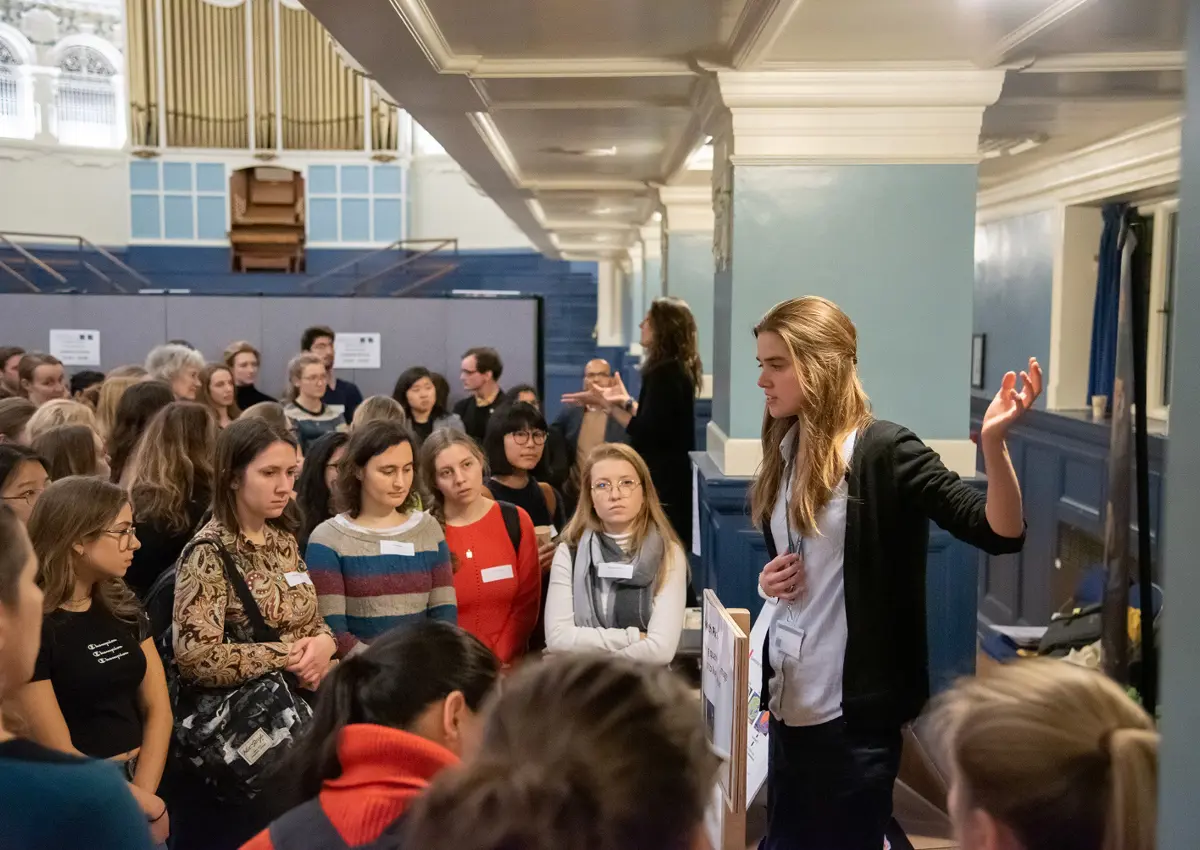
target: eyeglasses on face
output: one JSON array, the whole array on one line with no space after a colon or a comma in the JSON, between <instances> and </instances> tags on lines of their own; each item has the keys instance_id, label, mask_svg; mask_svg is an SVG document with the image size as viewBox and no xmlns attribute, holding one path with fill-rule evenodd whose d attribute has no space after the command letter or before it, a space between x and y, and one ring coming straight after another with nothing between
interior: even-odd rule
<instances>
[{"instance_id":1,"label":"eyeglasses on face","mask_svg":"<svg viewBox=\"0 0 1200 850\"><path fill-rule=\"evenodd\" d=\"M546 431L536 430L534 431L524 430L509 433L517 445L528 445L532 439L532 442L535 446L540 446L545 443L547 436Z\"/></svg>"},{"instance_id":2,"label":"eyeglasses on face","mask_svg":"<svg viewBox=\"0 0 1200 850\"><path fill-rule=\"evenodd\" d=\"M45 488L29 490L13 496L6 496L0 497L4 501L23 501L28 507L33 507L41 494L45 492Z\"/></svg>"},{"instance_id":3,"label":"eyeglasses on face","mask_svg":"<svg viewBox=\"0 0 1200 850\"><path fill-rule=\"evenodd\" d=\"M628 496L641 486L641 482L634 479L622 479L616 482L612 482L605 480L595 482L591 488L593 493L612 497L613 495Z\"/></svg>"},{"instance_id":4,"label":"eyeglasses on face","mask_svg":"<svg viewBox=\"0 0 1200 850\"><path fill-rule=\"evenodd\" d=\"M117 540L119 550L124 551L128 549L136 538L136 526L132 525L124 529L106 529L101 532L104 534L114 536Z\"/></svg>"}]
</instances>

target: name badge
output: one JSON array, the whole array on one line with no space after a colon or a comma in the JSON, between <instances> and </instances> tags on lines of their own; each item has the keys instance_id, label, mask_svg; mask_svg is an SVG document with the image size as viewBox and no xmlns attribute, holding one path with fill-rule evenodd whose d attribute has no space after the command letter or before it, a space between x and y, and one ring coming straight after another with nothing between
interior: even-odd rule
<instances>
[{"instance_id":1,"label":"name badge","mask_svg":"<svg viewBox=\"0 0 1200 850\"><path fill-rule=\"evenodd\" d=\"M303 584L312 584L311 579L307 572L300 572L298 571L285 573L285 578L290 588Z\"/></svg>"},{"instance_id":2,"label":"name badge","mask_svg":"<svg viewBox=\"0 0 1200 850\"><path fill-rule=\"evenodd\" d=\"M804 630L790 625L780 620L776 625L774 644L774 649L784 657L800 658L802 647L806 634Z\"/></svg>"},{"instance_id":3,"label":"name badge","mask_svg":"<svg viewBox=\"0 0 1200 850\"><path fill-rule=\"evenodd\" d=\"M415 544L411 542L395 541L380 541L380 555L386 555L415 556Z\"/></svg>"},{"instance_id":4,"label":"name badge","mask_svg":"<svg viewBox=\"0 0 1200 850\"><path fill-rule=\"evenodd\" d=\"M634 568L632 564L601 562L597 564L597 574L600 578L609 579L628 580L633 578Z\"/></svg>"},{"instance_id":5,"label":"name badge","mask_svg":"<svg viewBox=\"0 0 1200 850\"><path fill-rule=\"evenodd\" d=\"M480 573L483 584L490 583L502 580L509 580L514 579L515 575L512 565L501 565L482 569Z\"/></svg>"}]
</instances>

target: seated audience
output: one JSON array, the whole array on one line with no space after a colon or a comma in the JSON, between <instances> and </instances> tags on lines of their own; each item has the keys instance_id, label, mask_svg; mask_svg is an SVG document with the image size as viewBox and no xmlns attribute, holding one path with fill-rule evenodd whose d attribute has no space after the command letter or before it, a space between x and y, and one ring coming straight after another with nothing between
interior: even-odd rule
<instances>
[{"instance_id":1,"label":"seated audience","mask_svg":"<svg viewBox=\"0 0 1200 850\"><path fill-rule=\"evenodd\" d=\"M579 497L579 474L592 450L602 443L627 443L629 438L625 428L603 408L583 405L565 405L550 429L552 434L560 435L570 467L568 483L564 488L564 496L574 503ZM602 391L613 386L614 380L609 362L602 359L594 359L585 366L583 390L598 389Z\"/></svg>"},{"instance_id":2,"label":"seated audience","mask_svg":"<svg viewBox=\"0 0 1200 850\"><path fill-rule=\"evenodd\" d=\"M0 844L13 850L86 847L90 850L150 850L152 842L146 820L116 765L106 761L82 758L17 737L4 724L4 716L0 712ZM0 703L25 689L36 668L41 644L43 593L36 583L38 560L24 528L13 512L0 505Z\"/></svg>"},{"instance_id":3,"label":"seated audience","mask_svg":"<svg viewBox=\"0 0 1200 850\"><path fill-rule=\"evenodd\" d=\"M41 647L31 682L16 694L16 704L33 740L59 751L113 761L122 769L158 843L164 841L169 831L165 805L157 793L166 763L173 722L164 671L145 618L123 578L139 545L126 493L117 486L98 478L70 477L53 483L38 501L27 528L39 561L38 582L44 593Z\"/></svg>"},{"instance_id":4,"label":"seated audience","mask_svg":"<svg viewBox=\"0 0 1200 850\"><path fill-rule=\"evenodd\" d=\"M628 661L594 656L552 659L527 668L508 680L484 714L479 749L462 767L442 773L407 816L403 840L390 846L428 850L683 850L710 846L704 832L705 811L712 801L719 761L708 742L703 718L687 685L668 671Z\"/></svg>"},{"instance_id":5,"label":"seated audience","mask_svg":"<svg viewBox=\"0 0 1200 850\"><path fill-rule=\"evenodd\" d=\"M422 485L431 498L430 511L444 526L454 570L454 584L459 625L478 637L507 667L525 655L541 609L541 572L538 561L538 542L532 521L522 508L491 500L483 483L487 467L479 445L462 432L448 429L435 432L422 446L419 465Z\"/></svg>"},{"instance_id":6,"label":"seated audience","mask_svg":"<svg viewBox=\"0 0 1200 850\"><path fill-rule=\"evenodd\" d=\"M182 687L225 688L241 685L272 671L290 671L302 688L315 691L329 669L337 644L319 612L316 593L297 550L289 506L297 472L297 453L293 435L261 420L242 417L218 435L214 468L213 519L196 534L196 544L181 558L177 569L173 621L173 651ZM277 790L269 784L251 801L227 799L238 790L216 788L197 775L182 769L171 786L176 838L173 850L236 848L266 826L280 810ZM223 548L245 580L265 624L279 633L279 642L256 642L240 596L229 586L219 548ZM251 725L265 719L252 713L239 721Z\"/></svg>"},{"instance_id":7,"label":"seated audience","mask_svg":"<svg viewBox=\"0 0 1200 850\"><path fill-rule=\"evenodd\" d=\"M550 484L560 495L568 483L570 472L570 463L565 441L561 434L552 430L547 430L542 462L537 473L538 480ZM520 384L510 389L505 395L505 406L511 406L520 402L530 404L544 416L544 409L536 389L532 385Z\"/></svg>"},{"instance_id":8,"label":"seated audience","mask_svg":"<svg viewBox=\"0 0 1200 850\"><path fill-rule=\"evenodd\" d=\"M317 355L303 354L293 358L289 365L289 384L284 411L297 435L301 451L307 453L309 446L319 437L329 432L347 430L347 423L341 404L327 404L322 400L325 393L327 370L325 364Z\"/></svg>"},{"instance_id":9,"label":"seated audience","mask_svg":"<svg viewBox=\"0 0 1200 850\"><path fill-rule=\"evenodd\" d=\"M21 387L19 372L20 359L26 354L26 350L18 346L0 346L0 388L6 389L11 395L19 395Z\"/></svg>"},{"instance_id":10,"label":"seated audience","mask_svg":"<svg viewBox=\"0 0 1200 850\"><path fill-rule=\"evenodd\" d=\"M195 401L202 385L200 375L204 367L204 359L194 348L178 343L168 343L151 350L146 359L145 368L150 378L164 382L169 386L176 400Z\"/></svg>"},{"instance_id":11,"label":"seated audience","mask_svg":"<svg viewBox=\"0 0 1200 850\"><path fill-rule=\"evenodd\" d=\"M493 412L503 402L503 391L498 383L503 370L503 364L497 350L486 347L471 348L463 355L460 374L462 385L468 396L455 405L454 412L463 423L466 433L481 444L484 440L488 423Z\"/></svg>"},{"instance_id":12,"label":"seated audience","mask_svg":"<svg viewBox=\"0 0 1200 850\"><path fill-rule=\"evenodd\" d=\"M190 402L172 402L151 420L133 463L129 491L141 546L135 553L125 581L139 598L143 599L157 578L173 565L194 533L211 502L214 455L217 431L214 419L203 405Z\"/></svg>"},{"instance_id":13,"label":"seated audience","mask_svg":"<svg viewBox=\"0 0 1200 850\"><path fill-rule=\"evenodd\" d=\"M94 429L84 425L65 425L49 429L31 442L32 449L45 460L47 472L54 481L71 476L100 477L109 480L111 473L109 459L99 435Z\"/></svg>"},{"instance_id":14,"label":"seated audience","mask_svg":"<svg viewBox=\"0 0 1200 850\"><path fill-rule=\"evenodd\" d=\"M259 352L249 341L237 341L229 345L224 352L224 361L231 371L236 386L235 393L235 401L238 408L243 411L256 404L277 401L274 398L258 390L255 385L259 372L261 357Z\"/></svg>"},{"instance_id":15,"label":"seated audience","mask_svg":"<svg viewBox=\"0 0 1200 850\"><path fill-rule=\"evenodd\" d=\"M408 422L416 437L418 447L433 431L445 428L456 428L463 431L463 424L456 414L450 413L439 395L433 373L423 367L413 367L402 373L397 381L392 396L404 409L408 418Z\"/></svg>"},{"instance_id":16,"label":"seated audience","mask_svg":"<svg viewBox=\"0 0 1200 850\"><path fill-rule=\"evenodd\" d=\"M337 476L338 464L344 454L349 435L345 432L332 432L321 437L313 443L297 481L296 490L296 502L302 513L302 524L297 533L297 540L301 551L305 550L313 529L336 514L333 497L333 489Z\"/></svg>"},{"instance_id":17,"label":"seated audience","mask_svg":"<svg viewBox=\"0 0 1200 850\"><path fill-rule=\"evenodd\" d=\"M52 428L67 425L86 425L99 433L98 424L93 410L87 405L72 399L56 399L47 402L37 409L30 419L27 426L27 436L31 443L38 437Z\"/></svg>"},{"instance_id":18,"label":"seated audience","mask_svg":"<svg viewBox=\"0 0 1200 850\"><path fill-rule=\"evenodd\" d=\"M393 627L429 618L456 621L454 579L444 533L436 519L418 509L414 485L414 455L411 434L398 422L375 421L354 429L339 464L335 484L335 503L343 512L319 525L311 533L305 555L321 610L337 641L339 658L355 652Z\"/></svg>"},{"instance_id":19,"label":"seated audience","mask_svg":"<svg viewBox=\"0 0 1200 850\"><path fill-rule=\"evenodd\" d=\"M357 427L370 421L388 421L406 424L407 417L403 408L400 404L390 397L381 395L377 395L366 398L355 412L350 427Z\"/></svg>"},{"instance_id":20,"label":"seated audience","mask_svg":"<svg viewBox=\"0 0 1200 850\"><path fill-rule=\"evenodd\" d=\"M20 394L39 407L48 401L67 397L68 393L63 365L59 360L51 355L40 353L26 353L19 362Z\"/></svg>"},{"instance_id":21,"label":"seated audience","mask_svg":"<svg viewBox=\"0 0 1200 850\"><path fill-rule=\"evenodd\" d=\"M0 499L23 523L27 523L36 503L51 481L42 459L30 448L17 444L0 444Z\"/></svg>"},{"instance_id":22,"label":"seated audience","mask_svg":"<svg viewBox=\"0 0 1200 850\"><path fill-rule=\"evenodd\" d=\"M6 443L29 444L27 429L28 423L37 409L35 405L27 399L20 397L0 398L0 444Z\"/></svg>"},{"instance_id":23,"label":"seated audience","mask_svg":"<svg viewBox=\"0 0 1200 850\"><path fill-rule=\"evenodd\" d=\"M1159 737L1152 719L1112 680L1095 671L1049 659L1035 659L1002 666L982 677L962 680L941 699L936 715L945 731L946 752L952 779L948 808L962 849L970 850L1154 850L1156 842Z\"/></svg>"},{"instance_id":24,"label":"seated audience","mask_svg":"<svg viewBox=\"0 0 1200 850\"><path fill-rule=\"evenodd\" d=\"M111 439L115 427L117 408L125 392L132 386L145 378L145 370L139 366L124 366L110 371L101 386L96 408L97 423L102 436L107 440Z\"/></svg>"},{"instance_id":25,"label":"seated audience","mask_svg":"<svg viewBox=\"0 0 1200 850\"><path fill-rule=\"evenodd\" d=\"M583 468L581 500L554 557L545 614L547 648L551 652L603 651L664 666L673 660L682 633L688 576L688 559L663 511L644 461L632 448L622 444L604 444L594 450Z\"/></svg>"},{"instance_id":26,"label":"seated audience","mask_svg":"<svg viewBox=\"0 0 1200 850\"><path fill-rule=\"evenodd\" d=\"M448 624L428 621L387 632L364 651L338 665L322 688L313 722L305 736L291 752L291 765L302 803L246 844L242 850L282 850L299 845L314 846L329 836L328 846L360 846L374 842L404 825L400 819L438 773L453 766L478 737L479 714L487 696L494 690L500 676L496 659L475 637Z\"/></svg>"},{"instance_id":27,"label":"seated audience","mask_svg":"<svg viewBox=\"0 0 1200 850\"><path fill-rule=\"evenodd\" d=\"M206 365L201 374L201 385L199 393L199 401L210 409L215 417L218 428L224 428L241 414L236 402L235 387L231 371L228 367L220 363Z\"/></svg>"},{"instance_id":28,"label":"seated audience","mask_svg":"<svg viewBox=\"0 0 1200 850\"><path fill-rule=\"evenodd\" d=\"M132 472L132 460L141 437L153 416L174 400L174 395L167 384L156 380L148 380L130 386L122 395L119 401L113 426L107 437L107 448L110 456L111 474L110 480L127 488Z\"/></svg>"},{"instance_id":29,"label":"seated audience","mask_svg":"<svg viewBox=\"0 0 1200 850\"><path fill-rule=\"evenodd\" d=\"M334 373L335 353L335 334L331 328L324 326L307 327L302 336L301 343L302 353L316 355L324 364L327 371L327 383L321 400L326 404L341 407L347 422L351 421L359 404L363 402L363 396L359 388L351 381L337 378Z\"/></svg>"},{"instance_id":30,"label":"seated audience","mask_svg":"<svg viewBox=\"0 0 1200 850\"><path fill-rule=\"evenodd\" d=\"M97 387L103 383L106 377L103 372L91 370L83 370L72 375L69 381L70 396L77 401L84 402L86 392L93 387Z\"/></svg>"}]
</instances>

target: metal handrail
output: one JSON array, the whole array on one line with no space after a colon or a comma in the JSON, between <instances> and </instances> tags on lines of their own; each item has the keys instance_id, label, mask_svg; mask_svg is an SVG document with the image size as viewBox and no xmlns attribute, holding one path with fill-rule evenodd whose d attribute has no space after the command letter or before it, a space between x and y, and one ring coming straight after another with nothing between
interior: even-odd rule
<instances>
[{"instance_id":1,"label":"metal handrail","mask_svg":"<svg viewBox=\"0 0 1200 850\"><path fill-rule=\"evenodd\" d=\"M404 297L431 283L444 277L459 267L459 263L450 263L408 286L391 294L394 297Z\"/></svg>"},{"instance_id":2,"label":"metal handrail","mask_svg":"<svg viewBox=\"0 0 1200 850\"><path fill-rule=\"evenodd\" d=\"M457 238L449 239L400 239L384 247L376 249L347 261L318 275L308 278L300 284L302 288L307 289L319 282L338 275L347 270L353 268L356 274L359 264L371 258L393 250L399 250L408 245L416 245L433 243L437 246L453 245L453 251L457 253ZM436 246L433 250L437 250Z\"/></svg>"},{"instance_id":3,"label":"metal handrail","mask_svg":"<svg viewBox=\"0 0 1200 850\"><path fill-rule=\"evenodd\" d=\"M435 253L443 247L458 240L447 239L438 241L433 247L417 253L412 254L384 269L356 282L354 290L357 295L365 285L399 269L403 268L419 260L427 257ZM457 268L457 263L452 266Z\"/></svg>"},{"instance_id":4,"label":"metal handrail","mask_svg":"<svg viewBox=\"0 0 1200 850\"><path fill-rule=\"evenodd\" d=\"M138 281L147 288L153 288L154 284L147 278L101 246L95 244L85 238L80 237L81 243L88 246L93 250L110 261L124 272Z\"/></svg>"},{"instance_id":5,"label":"metal handrail","mask_svg":"<svg viewBox=\"0 0 1200 850\"><path fill-rule=\"evenodd\" d=\"M48 274L62 284L66 283L67 279L35 256L22 246L12 241L6 233L0 233L0 241L7 245L14 250L24 258ZM25 235L15 233L11 235Z\"/></svg>"},{"instance_id":6,"label":"metal handrail","mask_svg":"<svg viewBox=\"0 0 1200 850\"><path fill-rule=\"evenodd\" d=\"M0 260L0 269L6 272L15 278L24 285L30 292L37 293L41 291L38 287L4 261Z\"/></svg>"}]
</instances>

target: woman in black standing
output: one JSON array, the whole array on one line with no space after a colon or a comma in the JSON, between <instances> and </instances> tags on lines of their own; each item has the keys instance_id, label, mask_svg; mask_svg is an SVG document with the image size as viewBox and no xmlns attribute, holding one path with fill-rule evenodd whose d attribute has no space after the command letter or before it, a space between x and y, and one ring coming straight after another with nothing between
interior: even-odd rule
<instances>
[{"instance_id":1,"label":"woman in black standing","mask_svg":"<svg viewBox=\"0 0 1200 850\"><path fill-rule=\"evenodd\" d=\"M691 524L692 480L689 453L694 450L695 436L694 411L695 399L702 382L702 366L698 351L698 335L695 320L686 303L676 298L664 297L655 299L641 325L642 343L647 355L642 371L642 387L638 400L634 402L618 375L612 387L604 389L595 387L563 396L563 402L602 408L628 431L630 443L646 462L668 518L687 551L691 549L692 529Z\"/></svg>"}]
</instances>

